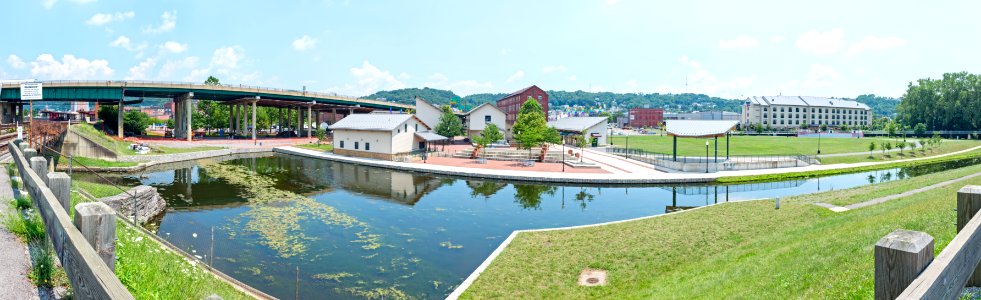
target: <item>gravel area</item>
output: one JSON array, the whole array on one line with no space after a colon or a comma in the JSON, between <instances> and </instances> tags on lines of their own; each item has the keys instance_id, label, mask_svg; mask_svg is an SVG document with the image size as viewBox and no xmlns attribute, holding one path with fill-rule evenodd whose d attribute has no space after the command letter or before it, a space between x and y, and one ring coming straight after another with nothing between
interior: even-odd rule
<instances>
[{"instance_id":1,"label":"gravel area","mask_svg":"<svg viewBox=\"0 0 981 300\"><path fill-rule=\"evenodd\" d=\"M30 262L28 257L27 248L14 234L8 231L4 225L0 222L0 260L3 266L0 270L0 299L39 299L38 290L30 281L27 276L29 271ZM5 169L0 171L0 198L3 203L0 203L0 213L5 214L12 212L12 208L8 203L13 197L13 191L10 184L10 179Z\"/></svg>"}]
</instances>

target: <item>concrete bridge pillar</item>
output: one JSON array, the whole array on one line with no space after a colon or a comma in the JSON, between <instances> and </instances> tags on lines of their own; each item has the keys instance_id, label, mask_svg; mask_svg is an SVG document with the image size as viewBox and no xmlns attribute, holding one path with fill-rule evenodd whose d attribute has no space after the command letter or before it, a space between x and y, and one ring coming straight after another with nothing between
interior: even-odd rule
<instances>
[{"instance_id":1,"label":"concrete bridge pillar","mask_svg":"<svg viewBox=\"0 0 981 300\"><path fill-rule=\"evenodd\" d=\"M257 102L259 97L257 95L256 99L258 99L251 102L252 106L252 116L251 120L252 126L252 140L255 141L257 140L257 116L256 118L257 110Z\"/></svg>"},{"instance_id":2,"label":"concrete bridge pillar","mask_svg":"<svg viewBox=\"0 0 981 300\"><path fill-rule=\"evenodd\" d=\"M309 125L307 129L307 137L310 138L312 137L313 124L309 124L313 121L312 112L312 105L308 105L307 108L307 115L306 113L307 122Z\"/></svg>"},{"instance_id":3,"label":"concrete bridge pillar","mask_svg":"<svg viewBox=\"0 0 981 300\"><path fill-rule=\"evenodd\" d=\"M234 105L228 105L229 115L228 128L227 132L228 136L233 134L234 122Z\"/></svg>"},{"instance_id":4,"label":"concrete bridge pillar","mask_svg":"<svg viewBox=\"0 0 981 300\"><path fill-rule=\"evenodd\" d=\"M180 132L180 128L182 128L183 117L182 108L182 101L178 97L173 100L172 118L174 126L173 131L172 129L174 139L179 139L182 135Z\"/></svg>"},{"instance_id":5,"label":"concrete bridge pillar","mask_svg":"<svg viewBox=\"0 0 981 300\"><path fill-rule=\"evenodd\" d=\"M117 137L122 138L124 137L124 126L123 128L124 120L124 101L122 97L121 97L118 103L117 120Z\"/></svg>"},{"instance_id":6,"label":"concrete bridge pillar","mask_svg":"<svg viewBox=\"0 0 981 300\"><path fill-rule=\"evenodd\" d=\"M297 120L296 131L297 137L301 137L302 136L303 122L302 112L301 107L297 106L296 109Z\"/></svg>"}]
</instances>

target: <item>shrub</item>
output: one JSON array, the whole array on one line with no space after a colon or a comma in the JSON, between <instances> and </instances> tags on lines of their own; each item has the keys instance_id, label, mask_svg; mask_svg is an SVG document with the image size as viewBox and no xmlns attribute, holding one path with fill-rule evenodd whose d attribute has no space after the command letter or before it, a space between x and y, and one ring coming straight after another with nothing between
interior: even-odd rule
<instances>
[{"instance_id":1,"label":"shrub","mask_svg":"<svg viewBox=\"0 0 981 300\"><path fill-rule=\"evenodd\" d=\"M23 197L14 197L16 198L12 201L16 209L21 210L27 209L31 207L31 201L29 198Z\"/></svg>"},{"instance_id":2,"label":"shrub","mask_svg":"<svg viewBox=\"0 0 981 300\"><path fill-rule=\"evenodd\" d=\"M25 217L18 213L9 213L4 216L3 221L4 226L13 233L26 241L44 240L45 236L45 230L44 225L40 218L36 213L32 213Z\"/></svg>"},{"instance_id":3,"label":"shrub","mask_svg":"<svg viewBox=\"0 0 981 300\"><path fill-rule=\"evenodd\" d=\"M52 279L55 272L55 266L52 257L53 250L46 240L39 240L37 241L33 241L29 247L32 266L29 276L35 286L46 287L52 286Z\"/></svg>"}]
</instances>

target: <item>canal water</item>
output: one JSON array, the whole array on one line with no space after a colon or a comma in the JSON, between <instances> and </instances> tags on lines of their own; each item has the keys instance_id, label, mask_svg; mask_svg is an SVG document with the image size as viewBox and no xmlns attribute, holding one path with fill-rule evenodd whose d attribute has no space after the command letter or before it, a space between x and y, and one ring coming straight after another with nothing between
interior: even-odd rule
<instances>
[{"instance_id":1,"label":"canal water","mask_svg":"<svg viewBox=\"0 0 981 300\"><path fill-rule=\"evenodd\" d=\"M580 225L649 216L721 202L789 196L880 183L980 162L976 160L944 165L875 171L801 180L733 185L658 185L625 187L521 184L410 173L278 154L267 156L195 161L163 166L117 179L131 185L140 184L155 186L168 203L168 210L152 223L158 235L243 282L279 298L321 299L406 298L431 299L444 298L514 230Z\"/></svg>"}]
</instances>

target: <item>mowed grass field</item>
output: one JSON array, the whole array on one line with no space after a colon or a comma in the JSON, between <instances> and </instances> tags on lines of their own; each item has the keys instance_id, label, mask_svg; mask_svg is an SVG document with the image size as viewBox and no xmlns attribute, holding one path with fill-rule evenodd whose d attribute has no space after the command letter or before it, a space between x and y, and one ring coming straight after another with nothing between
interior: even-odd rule
<instances>
[{"instance_id":1,"label":"mowed grass field","mask_svg":"<svg viewBox=\"0 0 981 300\"><path fill-rule=\"evenodd\" d=\"M516 238L462 296L467 299L729 299L733 298L774 299L873 298L873 251L876 241L896 229L923 231L935 237L935 250L938 254L955 235L956 191L965 185L980 185L981 178L974 178L945 187L864 208L838 213L810 204L843 198L852 203L898 193L981 171L981 165L865 187L785 198L777 210L772 200L725 203L700 209L630 222L571 230L521 233ZM576 283L579 274L586 268L608 270L608 286L582 287Z\"/></svg>"},{"instance_id":2,"label":"mowed grass field","mask_svg":"<svg viewBox=\"0 0 981 300\"><path fill-rule=\"evenodd\" d=\"M730 155L812 155L817 154L819 140L815 138L782 137L770 136L730 136ZM629 144L626 136L615 136L611 138L615 147L627 147L634 149L666 154L671 154L673 145L672 136L656 136L646 135L644 136L629 136ZM894 144L897 139L877 138L824 138L820 139L821 154L850 153L868 153L869 144L874 140L877 144L877 151L881 140L891 140ZM709 140L709 153L713 156L715 148L715 140L700 138L678 138L678 155L689 156L705 156L705 141ZM719 155L724 155L726 147L726 141L724 137L719 137L718 142ZM973 145L981 145L979 141L954 141L944 140L945 144L958 143L973 143ZM909 143L915 139L907 139Z\"/></svg>"}]
</instances>

